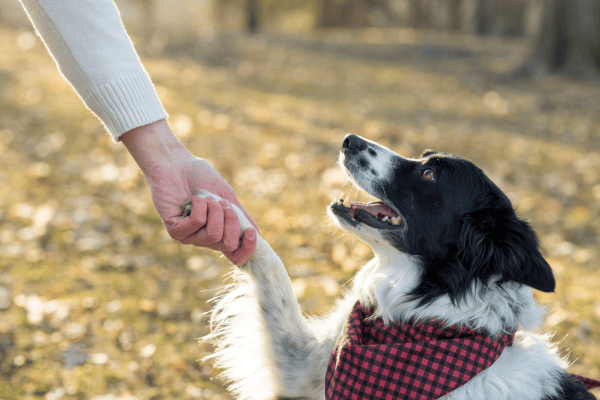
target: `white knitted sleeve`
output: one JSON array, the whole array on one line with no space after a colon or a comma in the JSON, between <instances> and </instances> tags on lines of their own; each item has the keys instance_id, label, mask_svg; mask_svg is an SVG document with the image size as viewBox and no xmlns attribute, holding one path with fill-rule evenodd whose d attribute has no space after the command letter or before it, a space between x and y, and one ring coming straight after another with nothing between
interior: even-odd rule
<instances>
[{"instance_id":1,"label":"white knitted sleeve","mask_svg":"<svg viewBox=\"0 0 600 400\"><path fill-rule=\"evenodd\" d=\"M20 0L34 25L57 64L60 71L73 86L88 108L99 117L115 140L128 130L164 119L167 115L159 100L149 77L144 69L124 28L117 9L112 0Z\"/></svg>"}]
</instances>

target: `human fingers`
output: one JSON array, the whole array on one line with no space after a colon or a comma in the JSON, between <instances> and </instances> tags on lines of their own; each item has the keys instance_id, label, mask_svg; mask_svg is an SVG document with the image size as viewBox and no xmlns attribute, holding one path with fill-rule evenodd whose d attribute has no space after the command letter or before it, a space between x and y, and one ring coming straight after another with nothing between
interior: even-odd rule
<instances>
[{"instance_id":1,"label":"human fingers","mask_svg":"<svg viewBox=\"0 0 600 400\"><path fill-rule=\"evenodd\" d=\"M223 238L224 224L224 214L223 205L213 199L208 199L208 212L206 226L206 232L207 238L210 242L215 243L221 242Z\"/></svg>"},{"instance_id":2,"label":"human fingers","mask_svg":"<svg viewBox=\"0 0 600 400\"><path fill-rule=\"evenodd\" d=\"M240 223L237 214L229 202L225 200L221 200L220 203L223 208L224 216L223 238L222 241L223 247L222 251L227 252L232 252L236 250L239 246L240 230Z\"/></svg>"},{"instance_id":3,"label":"human fingers","mask_svg":"<svg viewBox=\"0 0 600 400\"><path fill-rule=\"evenodd\" d=\"M256 230L259 234L260 233L260 229L258 226L249 214L243 207L238 200L233 192L232 191L232 195L226 197L229 201L237 206L244 214L248 220Z\"/></svg>"},{"instance_id":4,"label":"human fingers","mask_svg":"<svg viewBox=\"0 0 600 400\"><path fill-rule=\"evenodd\" d=\"M182 244L192 244L201 247L209 247L216 250L223 250L217 245L220 245L223 238L224 220L224 211L222 205L211 198L206 198L205 201L207 206L206 219L206 223L199 229L180 241Z\"/></svg>"},{"instance_id":5,"label":"human fingers","mask_svg":"<svg viewBox=\"0 0 600 400\"><path fill-rule=\"evenodd\" d=\"M208 200L197 196L192 196L191 203L191 213L188 217L179 219L167 227L168 232L173 239L181 241L186 239L191 235L197 232L206 225L208 216Z\"/></svg>"},{"instance_id":6,"label":"human fingers","mask_svg":"<svg viewBox=\"0 0 600 400\"><path fill-rule=\"evenodd\" d=\"M232 252L224 252L223 254L234 264L238 266L242 266L251 258L255 251L258 238L258 232L252 228L247 228L244 232L242 237L240 246L236 250Z\"/></svg>"}]
</instances>

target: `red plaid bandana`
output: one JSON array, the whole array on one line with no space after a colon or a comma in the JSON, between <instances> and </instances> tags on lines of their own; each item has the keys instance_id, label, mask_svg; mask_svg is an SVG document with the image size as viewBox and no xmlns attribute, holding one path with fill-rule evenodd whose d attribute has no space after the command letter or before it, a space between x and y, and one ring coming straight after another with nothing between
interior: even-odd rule
<instances>
[{"instance_id":1,"label":"red plaid bandana","mask_svg":"<svg viewBox=\"0 0 600 400\"><path fill-rule=\"evenodd\" d=\"M325 380L326 397L330 400L389 399L416 399L421 400L438 398L461 386L480 372L488 367L499 357L506 346L512 345L514 338L514 332L493 338L474 330L452 326L446 327L434 321L414 325L410 323L402 324L385 325L380 318L370 318L370 312L364 310L357 301L346 323L345 341L335 349L330 359Z\"/></svg>"},{"instance_id":2,"label":"red plaid bandana","mask_svg":"<svg viewBox=\"0 0 600 400\"><path fill-rule=\"evenodd\" d=\"M586 389L590 389L600 387L600 381L596 380L586 377L573 374L569 374L572 378L576 379L582 382L586 388Z\"/></svg>"},{"instance_id":3,"label":"red plaid bandana","mask_svg":"<svg viewBox=\"0 0 600 400\"><path fill-rule=\"evenodd\" d=\"M481 331L453 326L445 327L440 323L433 320L426 323L384 325L381 318L372 318L369 310L365 311L357 301L347 321L343 340L334 350L329 362L325 382L326 399L331 400L353 400L372 399L383 400L412 399L425 400L438 398L463 385L477 374L490 366L502 353L505 347L513 344L514 332L493 337L487 336ZM587 378L571 375L585 384L588 389L600 386L600 382Z\"/></svg>"}]
</instances>

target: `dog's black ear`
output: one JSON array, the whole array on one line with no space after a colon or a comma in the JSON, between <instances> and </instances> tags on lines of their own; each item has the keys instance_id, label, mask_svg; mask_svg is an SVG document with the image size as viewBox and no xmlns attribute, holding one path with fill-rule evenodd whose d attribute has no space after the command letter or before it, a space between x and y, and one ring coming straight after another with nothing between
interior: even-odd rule
<instances>
[{"instance_id":1,"label":"dog's black ear","mask_svg":"<svg viewBox=\"0 0 600 400\"><path fill-rule=\"evenodd\" d=\"M437 152L430 149L425 149L421 154L419 158L423 158L428 157L433 154L436 154Z\"/></svg>"},{"instance_id":2,"label":"dog's black ear","mask_svg":"<svg viewBox=\"0 0 600 400\"><path fill-rule=\"evenodd\" d=\"M512 281L524 284L544 292L553 292L555 288L555 281L551 268L541 254L538 240L535 233L528 223L519 219L512 209L482 209L468 214L463 217L462 226L456 246L458 259L468 271L468 276L481 278L485 282L493 276L501 276L500 283Z\"/></svg>"}]
</instances>

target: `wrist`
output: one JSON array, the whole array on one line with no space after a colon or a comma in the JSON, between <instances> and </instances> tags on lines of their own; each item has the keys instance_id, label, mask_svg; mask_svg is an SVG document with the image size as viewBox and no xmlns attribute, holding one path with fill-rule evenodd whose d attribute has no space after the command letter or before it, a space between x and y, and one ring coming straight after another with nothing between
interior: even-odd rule
<instances>
[{"instance_id":1,"label":"wrist","mask_svg":"<svg viewBox=\"0 0 600 400\"><path fill-rule=\"evenodd\" d=\"M120 139L145 175L164 165L192 157L193 156L176 137L165 120L159 120L159 121L143 126L135 128L123 134Z\"/></svg>"}]
</instances>

